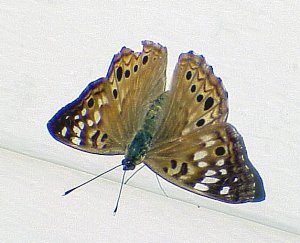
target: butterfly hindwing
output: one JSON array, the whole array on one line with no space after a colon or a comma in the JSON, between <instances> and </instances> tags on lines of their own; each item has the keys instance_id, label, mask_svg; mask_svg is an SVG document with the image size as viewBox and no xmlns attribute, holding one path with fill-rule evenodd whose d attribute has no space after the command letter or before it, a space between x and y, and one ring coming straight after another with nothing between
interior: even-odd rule
<instances>
[{"instance_id":1,"label":"butterfly hindwing","mask_svg":"<svg viewBox=\"0 0 300 243\"><path fill-rule=\"evenodd\" d=\"M152 100L163 92L165 87L165 79L166 59L167 51L165 47L150 41L143 41L143 52L136 53L127 48L123 47L120 52L114 56L106 78L102 78L91 83L88 86L77 99L60 110L55 115L48 123L48 129L53 137L59 141L74 148L88 152L102 154L124 154L127 146L130 142L136 131L141 127L148 108Z\"/></svg>"},{"instance_id":2,"label":"butterfly hindwing","mask_svg":"<svg viewBox=\"0 0 300 243\"><path fill-rule=\"evenodd\" d=\"M252 201L261 200L264 196L262 182L257 172L253 167L247 157L243 140L234 127L229 124L221 123L222 124L209 125L192 133L185 135L173 140L166 141L158 146L154 146L145 157L144 163L156 173L168 181L178 186L195 193L203 196L229 203L242 203Z\"/></svg>"}]
</instances>

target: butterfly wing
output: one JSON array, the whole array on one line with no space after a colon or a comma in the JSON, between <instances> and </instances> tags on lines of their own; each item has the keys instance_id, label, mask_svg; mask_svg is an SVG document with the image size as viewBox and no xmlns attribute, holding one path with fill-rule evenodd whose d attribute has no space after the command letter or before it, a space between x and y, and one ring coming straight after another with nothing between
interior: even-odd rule
<instances>
[{"instance_id":1,"label":"butterfly wing","mask_svg":"<svg viewBox=\"0 0 300 243\"><path fill-rule=\"evenodd\" d=\"M197 56L192 52L180 54L178 63L175 69L168 101L166 105L166 114L162 120L160 127L154 138L154 143L167 140L167 139L176 138L199 129L205 125L226 122L228 111L227 99L228 95L222 84L222 81L214 75L212 67L207 65L203 56Z\"/></svg>"},{"instance_id":2,"label":"butterfly wing","mask_svg":"<svg viewBox=\"0 0 300 243\"><path fill-rule=\"evenodd\" d=\"M130 49L123 47L120 52L114 56L106 78L101 78L89 84L77 99L60 110L54 116L47 124L49 131L54 138L59 141L74 148L88 152L100 154L124 154L127 146L136 132L141 126L150 103L165 90L165 75L167 52L166 48L158 44L148 41L143 41L143 51L139 53L135 53Z\"/></svg>"},{"instance_id":3,"label":"butterfly wing","mask_svg":"<svg viewBox=\"0 0 300 243\"><path fill-rule=\"evenodd\" d=\"M233 126L225 123L220 124L208 125L192 133L187 134L175 139L166 141L158 146L154 146L146 156L144 162L150 169L168 181L187 190L206 197L229 203L242 203L252 201L262 201L265 197L262 181L259 175L248 159L245 146L241 137Z\"/></svg>"},{"instance_id":4,"label":"butterfly wing","mask_svg":"<svg viewBox=\"0 0 300 243\"><path fill-rule=\"evenodd\" d=\"M174 73L172 86L164 108L164 115L161 120L160 126L153 139L153 144L144 161L147 166L165 179L192 192L214 199L230 203L240 203L251 201L264 200L264 191L262 181L257 172L248 159L245 146L241 137L234 127L226 123L228 112L227 100L228 96L221 80L215 76L211 67L207 65L203 56L197 56L192 52L179 55L179 60Z\"/></svg>"}]
</instances>

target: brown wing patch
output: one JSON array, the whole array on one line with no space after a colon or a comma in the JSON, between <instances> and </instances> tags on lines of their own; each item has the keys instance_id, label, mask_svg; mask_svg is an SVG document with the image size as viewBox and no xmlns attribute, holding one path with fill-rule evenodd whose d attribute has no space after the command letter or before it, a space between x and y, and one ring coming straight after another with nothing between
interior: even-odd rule
<instances>
[{"instance_id":1,"label":"brown wing patch","mask_svg":"<svg viewBox=\"0 0 300 243\"><path fill-rule=\"evenodd\" d=\"M198 131L180 137L176 139L166 141L158 146L154 146L145 157L145 164L151 169L165 179L178 186L195 193L201 195L218 200L230 203L242 203L252 201L263 200L264 196L262 181L259 175L249 160L241 137L238 133L235 128L228 124L223 123L221 124L209 125Z\"/></svg>"},{"instance_id":2,"label":"brown wing patch","mask_svg":"<svg viewBox=\"0 0 300 243\"><path fill-rule=\"evenodd\" d=\"M149 41L143 41L143 51L138 53L133 51L129 48L123 47L120 52L114 56L106 78L102 78L91 83L87 87L77 99L60 110L55 115L48 123L48 130L55 139L74 148L88 152L102 154L123 154L136 132L142 125L145 115L151 102L164 91L165 83L165 73L167 52L165 47Z\"/></svg>"},{"instance_id":3,"label":"brown wing patch","mask_svg":"<svg viewBox=\"0 0 300 243\"><path fill-rule=\"evenodd\" d=\"M166 107L167 112L162 122L161 128L154 137L154 141L158 143L167 139L174 138L193 132L207 125L226 121L228 111L227 102L227 93L224 87L223 87L221 79L217 78L214 74L211 66L207 65L203 56L196 55L192 52L181 54L173 75L172 85L170 93L170 99Z\"/></svg>"}]
</instances>

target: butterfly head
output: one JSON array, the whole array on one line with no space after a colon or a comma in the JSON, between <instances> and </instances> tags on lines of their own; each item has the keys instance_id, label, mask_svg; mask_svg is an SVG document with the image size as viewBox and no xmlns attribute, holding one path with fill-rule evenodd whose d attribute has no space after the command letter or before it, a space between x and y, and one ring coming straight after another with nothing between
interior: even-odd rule
<instances>
[{"instance_id":1,"label":"butterfly head","mask_svg":"<svg viewBox=\"0 0 300 243\"><path fill-rule=\"evenodd\" d=\"M127 158L126 158L122 160L123 170L134 170L136 165L135 161L131 159Z\"/></svg>"}]
</instances>

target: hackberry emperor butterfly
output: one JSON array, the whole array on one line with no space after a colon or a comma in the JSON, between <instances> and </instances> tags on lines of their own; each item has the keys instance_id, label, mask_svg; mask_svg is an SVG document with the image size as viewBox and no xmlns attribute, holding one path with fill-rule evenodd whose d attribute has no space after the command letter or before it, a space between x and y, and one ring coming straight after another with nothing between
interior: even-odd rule
<instances>
[{"instance_id":1,"label":"hackberry emperor butterfly","mask_svg":"<svg viewBox=\"0 0 300 243\"><path fill-rule=\"evenodd\" d=\"M248 159L245 146L241 137L235 128L226 122L228 113L227 94L220 79L214 75L212 67L206 64L204 57L196 55L192 52L181 54L173 76L171 91L165 91L167 54L167 48L149 41L143 41L143 52L137 53L124 47L114 56L106 78L101 78L89 84L77 99L57 112L47 125L50 133L56 140L77 149L87 152L101 154L126 154L122 163L124 171L134 169L137 164L144 163L159 176L176 185L187 190L206 197L229 203L240 203L264 200L265 196L262 180L257 172Z\"/></svg>"}]
</instances>

